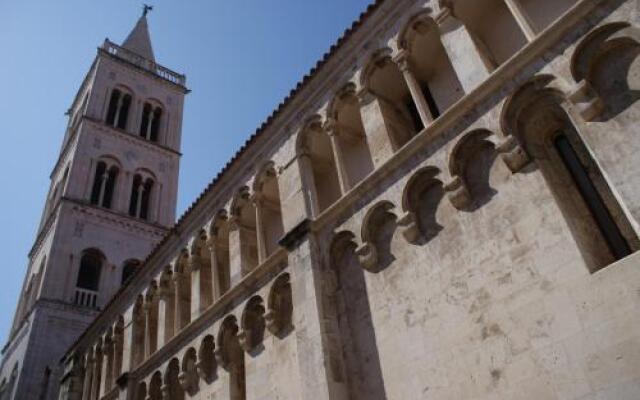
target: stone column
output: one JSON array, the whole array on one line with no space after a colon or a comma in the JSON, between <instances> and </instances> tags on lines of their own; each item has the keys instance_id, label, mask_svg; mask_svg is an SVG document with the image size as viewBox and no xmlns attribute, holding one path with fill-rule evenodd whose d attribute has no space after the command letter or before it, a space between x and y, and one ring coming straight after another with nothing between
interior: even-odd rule
<instances>
[{"instance_id":1,"label":"stone column","mask_svg":"<svg viewBox=\"0 0 640 400\"><path fill-rule=\"evenodd\" d=\"M184 300L181 295L182 288L185 284L185 277L179 273L175 273L173 277L174 287L174 306L175 304L174 319L175 324L174 327L174 335L181 331L181 330L184 325L185 318L184 313L189 312L183 304Z\"/></svg>"},{"instance_id":2,"label":"stone column","mask_svg":"<svg viewBox=\"0 0 640 400\"><path fill-rule=\"evenodd\" d=\"M489 74L489 70L496 67L495 63L491 60L491 56L483 53L477 45L471 34L463 23L455 17L450 8L443 8L436 18L441 37L441 42L448 56L465 93L469 93L487 78Z\"/></svg>"},{"instance_id":3,"label":"stone column","mask_svg":"<svg viewBox=\"0 0 640 400\"><path fill-rule=\"evenodd\" d=\"M403 49L395 56L393 61L396 63L403 76L411 94L413 100L421 119L423 126L427 127L434 119L429 108L421 88L420 84L412 71L411 64L409 58L409 53Z\"/></svg>"},{"instance_id":4,"label":"stone column","mask_svg":"<svg viewBox=\"0 0 640 400\"><path fill-rule=\"evenodd\" d=\"M218 256L216 248L216 243L217 237L213 236L207 241L207 245L210 253L210 264L212 280L212 301L215 302L221 297L223 293L222 280L223 276L220 276L220 272L218 262Z\"/></svg>"},{"instance_id":5,"label":"stone column","mask_svg":"<svg viewBox=\"0 0 640 400\"><path fill-rule=\"evenodd\" d=\"M263 209L264 205L262 195L260 194L255 194L253 200L255 206L256 214L256 236L257 244L258 260L258 264L262 264L267 258L267 254L266 241L264 227L264 214Z\"/></svg>"},{"instance_id":6,"label":"stone column","mask_svg":"<svg viewBox=\"0 0 640 400\"><path fill-rule=\"evenodd\" d=\"M242 252L242 229L236 217L231 217L229 220L229 263L230 283L232 287L239 282L242 278L243 267Z\"/></svg>"},{"instance_id":7,"label":"stone column","mask_svg":"<svg viewBox=\"0 0 640 400\"><path fill-rule=\"evenodd\" d=\"M200 257L192 254L189 258L189 268L191 275L191 302L190 313L192 321L198 318L203 310L203 300L201 290L202 271L201 270L202 267Z\"/></svg>"},{"instance_id":8,"label":"stone column","mask_svg":"<svg viewBox=\"0 0 640 400\"><path fill-rule=\"evenodd\" d=\"M113 337L113 360L111 374L111 382L115 383L120 375L122 366L123 354L123 334L120 332L114 332Z\"/></svg>"},{"instance_id":9,"label":"stone column","mask_svg":"<svg viewBox=\"0 0 640 400\"><path fill-rule=\"evenodd\" d=\"M133 358L134 354L133 348L134 344L134 324L133 320L135 316L133 312L133 307L128 309L124 315L123 342L121 373L129 372L134 366L134 362ZM118 376L116 379L120 377Z\"/></svg>"},{"instance_id":10,"label":"stone column","mask_svg":"<svg viewBox=\"0 0 640 400\"><path fill-rule=\"evenodd\" d=\"M172 282L170 282L168 288L160 288L159 294L158 317L158 347L164 346L173 336L175 324L174 317L175 306L172 300L174 297Z\"/></svg>"},{"instance_id":11,"label":"stone column","mask_svg":"<svg viewBox=\"0 0 640 400\"><path fill-rule=\"evenodd\" d=\"M324 128L330 139L331 144L338 175L340 187L342 195L346 194L350 190L351 185L345 166L343 155L343 150L340 142L339 133L339 129L337 125L337 121L332 118L327 121Z\"/></svg>"},{"instance_id":12,"label":"stone column","mask_svg":"<svg viewBox=\"0 0 640 400\"><path fill-rule=\"evenodd\" d=\"M111 387L112 380L113 360L113 342L110 340L105 340L104 347L104 353L102 367L102 379L101 377L102 386L101 395L104 396L108 391Z\"/></svg>"},{"instance_id":13,"label":"stone column","mask_svg":"<svg viewBox=\"0 0 640 400\"><path fill-rule=\"evenodd\" d=\"M98 203L99 206L102 206L104 202L104 198L106 190L106 184L108 180L109 175L109 171L108 173L110 167L107 164L105 171L100 178L101 182L100 183L100 189Z\"/></svg>"},{"instance_id":14,"label":"stone column","mask_svg":"<svg viewBox=\"0 0 640 400\"><path fill-rule=\"evenodd\" d=\"M526 38L529 42L535 39L536 33L533 27L533 24L520 3L520 0L504 0L507 6L511 12Z\"/></svg>"},{"instance_id":15,"label":"stone column","mask_svg":"<svg viewBox=\"0 0 640 400\"><path fill-rule=\"evenodd\" d=\"M306 200L310 207L311 215L315 217L320 214L317 191L316 190L315 179L313 175L312 161L309 153L305 151L297 156L300 170L301 180Z\"/></svg>"},{"instance_id":16,"label":"stone column","mask_svg":"<svg viewBox=\"0 0 640 400\"><path fill-rule=\"evenodd\" d=\"M91 394L91 399L99 399L101 384L101 370L103 358L101 351L96 350L96 355L94 360L92 377Z\"/></svg>"},{"instance_id":17,"label":"stone column","mask_svg":"<svg viewBox=\"0 0 640 400\"><path fill-rule=\"evenodd\" d=\"M131 194L131 190L133 182L133 177L131 173L125 171L121 171L120 176L122 177L120 186L114 207L118 211L128 214L129 210L129 202Z\"/></svg>"},{"instance_id":18,"label":"stone column","mask_svg":"<svg viewBox=\"0 0 640 400\"><path fill-rule=\"evenodd\" d=\"M145 349L144 348L145 358L149 358L155 350L153 344L153 334L154 336L152 320L153 307L152 300L148 299L144 304L145 324L145 339L144 343Z\"/></svg>"}]
</instances>

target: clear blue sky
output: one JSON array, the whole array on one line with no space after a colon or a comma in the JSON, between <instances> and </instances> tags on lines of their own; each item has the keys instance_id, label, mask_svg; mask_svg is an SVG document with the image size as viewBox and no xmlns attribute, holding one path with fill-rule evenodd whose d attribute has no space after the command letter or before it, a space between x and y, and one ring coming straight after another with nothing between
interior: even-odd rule
<instances>
[{"instance_id":1,"label":"clear blue sky","mask_svg":"<svg viewBox=\"0 0 640 400\"><path fill-rule=\"evenodd\" d=\"M187 1L149 0L156 8L148 18L156 58L159 63L187 75L188 85L193 91L187 98L184 117L178 215L185 209L240 146L368 4L372 0L191 0ZM27 254L33 242L49 183L48 177L56 159L66 125L66 112L104 37L121 44L141 13L141 1L121 0L97 1L75 0L0 0L0 78L3 83L3 93L0 97L0 135L3 145L0 161L0 225L0 246L2 277L0 284L0 339L3 346L12 319L27 263Z\"/></svg>"}]
</instances>

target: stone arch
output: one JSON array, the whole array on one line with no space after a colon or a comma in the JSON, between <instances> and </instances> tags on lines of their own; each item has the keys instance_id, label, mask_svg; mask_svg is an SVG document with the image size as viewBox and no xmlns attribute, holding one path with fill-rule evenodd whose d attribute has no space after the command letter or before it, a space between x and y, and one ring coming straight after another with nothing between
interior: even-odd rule
<instances>
[{"instance_id":1,"label":"stone arch","mask_svg":"<svg viewBox=\"0 0 640 400\"><path fill-rule=\"evenodd\" d=\"M339 178L342 191L346 192L367 176L374 168L372 155L370 150L362 117L360 103L356 93L356 85L350 82L337 91L331 100L328 109L328 118L324 128L329 134L333 142L334 150L338 156L337 162Z\"/></svg>"},{"instance_id":2,"label":"stone arch","mask_svg":"<svg viewBox=\"0 0 640 400\"><path fill-rule=\"evenodd\" d=\"M202 314L213 302L213 279L211 265L211 253L208 248L208 238L207 231L203 228L198 233L191 243L190 250L190 269L193 282L193 289L200 295L196 298L194 292L194 300L197 304L192 304L192 319L196 316L194 312L198 315Z\"/></svg>"},{"instance_id":3,"label":"stone arch","mask_svg":"<svg viewBox=\"0 0 640 400\"><path fill-rule=\"evenodd\" d=\"M162 389L163 384L162 383L162 375L160 371L156 371L152 376L149 382L147 393L147 400L163 400Z\"/></svg>"},{"instance_id":4,"label":"stone arch","mask_svg":"<svg viewBox=\"0 0 640 400\"><path fill-rule=\"evenodd\" d=\"M342 196L342 190L340 186L338 171L331 140L329 136L323 127L321 115L315 115L307 119L297 137L297 149L302 172L302 181L307 191L307 198L310 203L314 218L331 205Z\"/></svg>"},{"instance_id":5,"label":"stone arch","mask_svg":"<svg viewBox=\"0 0 640 400\"><path fill-rule=\"evenodd\" d=\"M129 87L119 84L111 89L105 117L106 124L122 130L127 130L130 113L134 98L133 94L134 92Z\"/></svg>"},{"instance_id":6,"label":"stone arch","mask_svg":"<svg viewBox=\"0 0 640 400\"><path fill-rule=\"evenodd\" d=\"M216 366L217 368L215 357L215 339L213 335L206 335L202 340L198 352L198 360L196 366L198 374L203 381L210 384L216 377Z\"/></svg>"},{"instance_id":7,"label":"stone arch","mask_svg":"<svg viewBox=\"0 0 640 400\"><path fill-rule=\"evenodd\" d=\"M212 254L211 258L214 290L213 297L214 301L221 297L230 287L230 265L229 242L229 224L227 210L219 210L215 215L211 224L209 236L210 236L210 250Z\"/></svg>"},{"instance_id":8,"label":"stone arch","mask_svg":"<svg viewBox=\"0 0 640 400\"><path fill-rule=\"evenodd\" d=\"M450 191L449 198L457 209L472 211L487 203L498 192L491 186L490 179L491 169L498 155L495 136L491 131L484 129L476 129L467 133L456 142L449 155L449 172L454 181L445 188Z\"/></svg>"},{"instance_id":9,"label":"stone arch","mask_svg":"<svg viewBox=\"0 0 640 400\"><path fill-rule=\"evenodd\" d=\"M234 235L238 240L232 240L229 244L236 244L240 247L236 249L230 249L230 263L232 267L232 280L234 274L240 274L235 278L239 279L249 273L259 265L258 249L257 242L257 221L256 208L249 189L247 186L242 186L236 193L231 203L230 211L231 215L230 224L230 235Z\"/></svg>"},{"instance_id":10,"label":"stone arch","mask_svg":"<svg viewBox=\"0 0 640 400\"><path fill-rule=\"evenodd\" d=\"M442 43L440 29L434 19L430 9L426 9L412 16L403 27L399 35L401 59L405 58L406 66L417 80L428 109L430 120L437 118L464 95L464 90L451 61Z\"/></svg>"},{"instance_id":11,"label":"stone arch","mask_svg":"<svg viewBox=\"0 0 640 400\"><path fill-rule=\"evenodd\" d=\"M193 347L189 347L183 356L181 371L179 377L180 385L185 392L192 395L198 390L198 379L197 366L198 360L196 351Z\"/></svg>"},{"instance_id":12,"label":"stone arch","mask_svg":"<svg viewBox=\"0 0 640 400\"><path fill-rule=\"evenodd\" d=\"M391 250L391 243L397 224L397 217L392 211L396 206L389 201L380 201L369 209L366 213L362 221L361 235L362 245L355 250L363 267L372 272L380 272L391 264L395 258Z\"/></svg>"},{"instance_id":13,"label":"stone arch","mask_svg":"<svg viewBox=\"0 0 640 400\"><path fill-rule=\"evenodd\" d=\"M335 234L328 247L328 266L325 270L325 287L328 323L327 328L337 341L335 353L330 354L330 363L337 366L337 376L343 376L349 393L348 398L353 399L382 400L387 398L385 390L374 326L365 273L356 254L356 237L351 231L342 231Z\"/></svg>"},{"instance_id":14,"label":"stone arch","mask_svg":"<svg viewBox=\"0 0 640 400\"><path fill-rule=\"evenodd\" d=\"M106 208L111 209L117 196L119 190L118 179L122 166L117 157L110 155L103 155L96 160L94 168L94 175L89 200L91 204Z\"/></svg>"},{"instance_id":15,"label":"stone arch","mask_svg":"<svg viewBox=\"0 0 640 400\"><path fill-rule=\"evenodd\" d=\"M401 231L406 240L411 243L422 244L427 242L436 236L443 229L443 225L436 219L436 213L444 194L443 182L437 177L441 171L437 168L432 166L428 166L420 169L410 177L403 191L402 202L403 216L399 219L398 224L402 227Z\"/></svg>"},{"instance_id":16,"label":"stone arch","mask_svg":"<svg viewBox=\"0 0 640 400\"><path fill-rule=\"evenodd\" d=\"M265 309L263 299L259 296L254 296L248 300L243 311L241 319L241 325L242 329L238 336L240 344L245 351L249 353L255 351L258 347L262 345L266 325L265 320Z\"/></svg>"},{"instance_id":17,"label":"stone arch","mask_svg":"<svg viewBox=\"0 0 640 400\"><path fill-rule=\"evenodd\" d=\"M379 136L387 140L392 152L397 151L419 131L424 128L408 87L400 70L391 57L391 49L385 48L375 52L363 70L361 77L361 85L363 89L360 95L363 106L363 113L376 113L379 125L370 127L372 131L376 131L373 136Z\"/></svg>"},{"instance_id":18,"label":"stone arch","mask_svg":"<svg viewBox=\"0 0 640 400\"><path fill-rule=\"evenodd\" d=\"M581 40L571 57L571 72L574 79L578 83L578 87L571 99L581 104L583 117L589 120L596 119L607 120L623 112L640 98L640 30L627 22L613 22L594 29Z\"/></svg>"},{"instance_id":19,"label":"stone arch","mask_svg":"<svg viewBox=\"0 0 640 400\"><path fill-rule=\"evenodd\" d=\"M163 395L163 400L167 399L174 400L185 400L185 394L180 377L181 376L179 359L174 357L169 362L164 373L164 383L162 386L161 391Z\"/></svg>"},{"instance_id":20,"label":"stone arch","mask_svg":"<svg viewBox=\"0 0 640 400\"><path fill-rule=\"evenodd\" d=\"M281 337L289 331L293 326L292 322L293 314L293 309L292 290L290 280L290 275L287 273L283 273L275 279L269 292L268 303L268 311L265 317L267 329L274 335Z\"/></svg>"},{"instance_id":21,"label":"stone arch","mask_svg":"<svg viewBox=\"0 0 640 400\"><path fill-rule=\"evenodd\" d=\"M129 215L135 217L147 220L153 219L157 211L154 205L155 196L157 196L157 179L153 173L147 169L139 168L134 172L132 183L129 202Z\"/></svg>"},{"instance_id":22,"label":"stone arch","mask_svg":"<svg viewBox=\"0 0 640 400\"><path fill-rule=\"evenodd\" d=\"M149 98L144 100L141 112L140 125L138 132L139 136L144 138L153 142L157 142L161 141L161 129L165 112L165 108L162 102L154 98Z\"/></svg>"},{"instance_id":23,"label":"stone arch","mask_svg":"<svg viewBox=\"0 0 640 400\"><path fill-rule=\"evenodd\" d=\"M550 84L555 79L551 76L540 76L522 85L505 103L502 114L505 133L516 137L530 157L535 161L559 207L589 270L593 272L626 255L640 247L636 234L589 150L572 118L569 106L564 95Z\"/></svg>"},{"instance_id":24,"label":"stone arch","mask_svg":"<svg viewBox=\"0 0 640 400\"><path fill-rule=\"evenodd\" d=\"M106 257L102 251L97 248L89 248L82 251L80 258L78 273L76 280L76 288L74 302L78 305L94 308L98 307L98 293L100 289L103 269L105 269L108 264Z\"/></svg>"},{"instance_id":25,"label":"stone arch","mask_svg":"<svg viewBox=\"0 0 640 400\"><path fill-rule=\"evenodd\" d=\"M159 296L160 311L163 316L163 325L159 327L159 342L163 344L167 343L174 335L176 323L175 314L176 308L175 293L175 289L173 277L173 273L170 266L166 266L160 275L158 288Z\"/></svg>"},{"instance_id":26,"label":"stone arch","mask_svg":"<svg viewBox=\"0 0 640 400\"><path fill-rule=\"evenodd\" d=\"M259 255L261 264L279 248L278 242L284 236L284 229L278 177L274 162L269 161L260 169L255 178L253 188L255 195L255 200L257 215L256 221L259 226L258 233Z\"/></svg>"},{"instance_id":27,"label":"stone arch","mask_svg":"<svg viewBox=\"0 0 640 400\"><path fill-rule=\"evenodd\" d=\"M147 386L145 382L139 382L136 388L136 392L135 397L136 400L147 400Z\"/></svg>"},{"instance_id":28,"label":"stone arch","mask_svg":"<svg viewBox=\"0 0 640 400\"><path fill-rule=\"evenodd\" d=\"M229 383L230 400L246 400L246 379L244 353L240 345L238 338L238 333L239 329L235 316L231 315L226 317L222 323L219 331L217 340L218 344L216 352L216 358L219 364L230 373Z\"/></svg>"}]
</instances>

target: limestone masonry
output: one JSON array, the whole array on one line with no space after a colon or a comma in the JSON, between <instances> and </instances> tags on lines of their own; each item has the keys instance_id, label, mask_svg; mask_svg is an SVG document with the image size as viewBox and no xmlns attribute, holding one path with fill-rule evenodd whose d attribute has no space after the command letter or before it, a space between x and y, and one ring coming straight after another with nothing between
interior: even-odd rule
<instances>
[{"instance_id":1,"label":"limestone masonry","mask_svg":"<svg viewBox=\"0 0 640 400\"><path fill-rule=\"evenodd\" d=\"M640 4L630 0L380 0L371 5L240 150L174 226L185 77L155 63L145 13L122 45L104 42L72 105L68 128L30 260L21 298L0 369L0 399L119 400L233 399L376 400L636 400L640 399L640 90Z\"/></svg>"}]
</instances>

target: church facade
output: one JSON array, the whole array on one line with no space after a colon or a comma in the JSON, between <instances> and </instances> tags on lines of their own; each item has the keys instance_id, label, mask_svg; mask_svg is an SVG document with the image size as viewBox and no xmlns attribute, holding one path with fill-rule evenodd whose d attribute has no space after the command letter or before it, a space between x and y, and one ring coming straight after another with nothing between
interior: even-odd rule
<instances>
[{"instance_id":1,"label":"church facade","mask_svg":"<svg viewBox=\"0 0 640 400\"><path fill-rule=\"evenodd\" d=\"M151 251L133 275L62 355L58 399L117 399L150 400L197 399L515 399L636 400L640 395L640 172L638 123L640 116L640 8L630 0L380 0L371 5L287 97ZM2 389L20 390L20 378L10 385L10 361L3 361ZM183 99L184 81L164 84ZM131 51L148 60L144 45ZM95 118L109 121L109 107ZM96 188L99 205L108 191ZM17 377L28 367L16 363ZM112 164L105 164L106 183Z\"/></svg>"}]
</instances>

